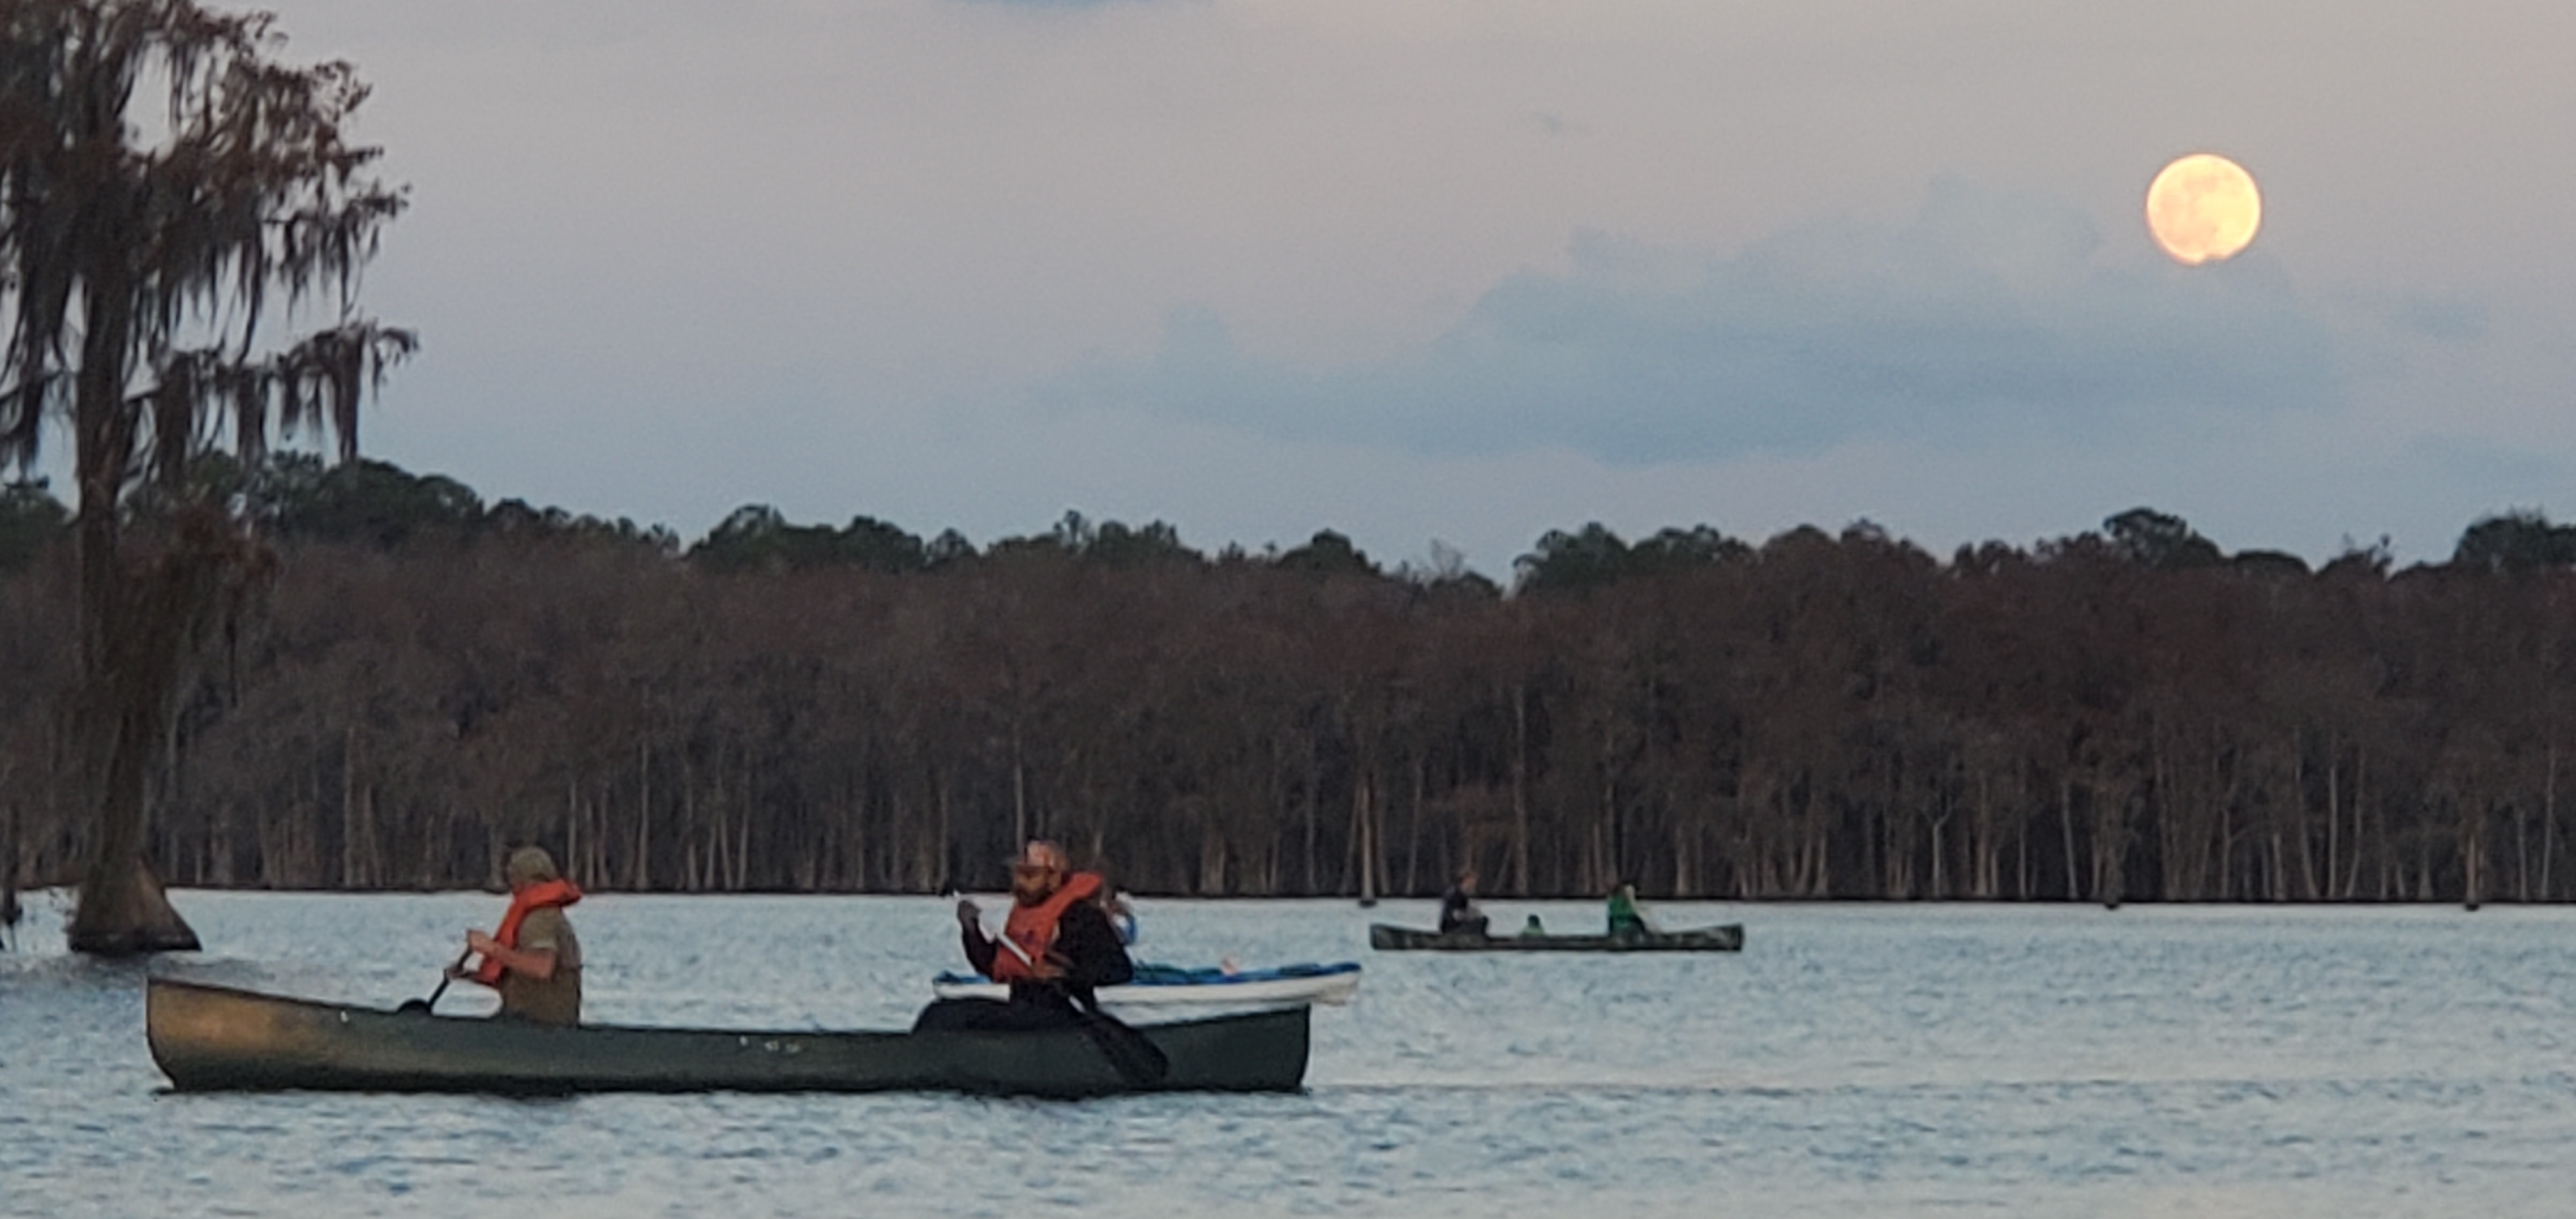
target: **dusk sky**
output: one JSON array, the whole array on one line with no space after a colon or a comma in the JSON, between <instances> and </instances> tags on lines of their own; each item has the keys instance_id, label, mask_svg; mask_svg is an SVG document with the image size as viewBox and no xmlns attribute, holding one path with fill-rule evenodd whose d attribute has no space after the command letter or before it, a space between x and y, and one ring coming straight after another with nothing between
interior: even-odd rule
<instances>
[{"instance_id":1,"label":"dusk sky","mask_svg":"<svg viewBox=\"0 0 2576 1219\"><path fill-rule=\"evenodd\" d=\"M376 90L357 127L414 195L365 281L369 310L423 338L364 427L365 453L506 496L701 534L736 505L766 501L803 524L872 515L926 536L953 525L977 543L1044 530L1062 515L1172 524L1194 548L1290 546L1331 527L1386 565L1431 563L1436 543L1498 578L1544 531L1598 521L1629 537L1702 523L1756 543L1789 527L1870 521L1931 549L2066 536L2140 504L2180 515L2223 546L2325 557L2387 536L2401 561L2440 560L2474 518L2515 507L2576 514L2576 10L2561 1L2098 4L1895 0L725 0L279 0L288 59L349 58ZM2168 160L2198 150L2234 158L2261 183L2263 228L2234 260L2184 268L2159 253L2142 219L2145 187Z\"/></svg>"}]
</instances>

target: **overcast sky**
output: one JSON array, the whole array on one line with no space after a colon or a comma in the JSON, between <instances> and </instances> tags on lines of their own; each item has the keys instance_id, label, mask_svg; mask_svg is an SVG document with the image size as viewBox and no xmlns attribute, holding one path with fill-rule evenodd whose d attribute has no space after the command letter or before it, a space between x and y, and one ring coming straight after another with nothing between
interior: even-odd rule
<instances>
[{"instance_id":1,"label":"overcast sky","mask_svg":"<svg viewBox=\"0 0 2576 1219\"><path fill-rule=\"evenodd\" d=\"M2576 11L2562 0L2177 0L2151 5L1940 0L274 0L291 59L349 58L376 89L358 124L414 198L367 277L367 306L424 340L365 427L368 454L508 496L700 534L738 504L766 501L801 523L874 515L926 536L953 525L978 543L1045 529L1063 514L1174 525L1192 547L1292 545L1331 527L1386 564L1429 561L1435 541L1497 577L1546 530L1599 521L1629 537L1703 523L1745 539L1866 519L1933 549L2064 536L2139 504L2178 514L2228 549L2283 548L2317 561L2386 535L2402 560L2440 559L2477 516L2516 507L2576 515ZM2234 261L2187 269L2160 256L2143 226L2144 188L2166 160L2197 150L2240 160L2265 191L2263 231Z\"/></svg>"}]
</instances>

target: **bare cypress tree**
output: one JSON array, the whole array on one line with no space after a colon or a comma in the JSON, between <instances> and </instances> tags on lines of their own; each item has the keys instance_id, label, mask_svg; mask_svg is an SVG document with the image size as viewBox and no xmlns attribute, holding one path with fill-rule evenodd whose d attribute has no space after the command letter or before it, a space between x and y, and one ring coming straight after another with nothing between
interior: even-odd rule
<instances>
[{"instance_id":1,"label":"bare cypress tree","mask_svg":"<svg viewBox=\"0 0 2576 1219\"><path fill-rule=\"evenodd\" d=\"M219 14L188 0L0 0L0 309L8 330L0 367L0 460L32 465L49 418L69 423L77 485L80 692L74 722L91 837L69 943L80 952L121 953L195 947L195 935L168 905L144 860L153 774L167 753L176 700L196 645L261 559L231 501L190 479L196 460L226 438L246 459L259 456L273 428L334 433L344 459L354 454L359 399L415 341L356 312L357 275L406 197L371 174L381 150L344 141L342 126L368 94L348 64L286 65L269 14ZM329 324L301 335L277 333L328 310ZM138 89L164 103L136 114Z\"/></svg>"}]
</instances>

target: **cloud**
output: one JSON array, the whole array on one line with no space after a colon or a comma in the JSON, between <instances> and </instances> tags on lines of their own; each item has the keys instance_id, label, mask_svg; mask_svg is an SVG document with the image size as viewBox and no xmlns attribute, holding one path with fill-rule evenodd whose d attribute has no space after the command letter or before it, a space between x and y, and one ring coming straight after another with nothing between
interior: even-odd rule
<instances>
[{"instance_id":1,"label":"cloud","mask_svg":"<svg viewBox=\"0 0 2576 1219\"><path fill-rule=\"evenodd\" d=\"M1160 351L1144 361L1095 363L1047 387L1042 396L1062 406L1134 408L1296 438L1395 445L1427 455L1477 455L1559 447L1625 466L1768 453L1806 453L1867 436L1961 443L2026 432L2114 440L2204 418L2319 407L2337 393L2333 334L2311 315L2277 269L2256 255L2200 269L2100 259L2100 237L2083 214L2061 205L1942 180L1913 221L1895 226L1823 221L1786 231L1724 258L1700 257L1587 234L1574 242L1570 271L1516 273L1486 291L1454 327L1417 349L1372 366L1314 371L1260 358L1239 349L1223 319L1201 308L1173 310Z\"/></svg>"}]
</instances>

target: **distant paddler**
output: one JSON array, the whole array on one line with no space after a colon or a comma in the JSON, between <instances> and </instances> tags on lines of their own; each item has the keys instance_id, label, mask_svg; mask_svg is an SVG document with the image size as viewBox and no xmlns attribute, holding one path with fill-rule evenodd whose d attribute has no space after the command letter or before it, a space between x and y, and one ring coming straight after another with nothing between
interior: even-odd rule
<instances>
[{"instance_id":1,"label":"distant paddler","mask_svg":"<svg viewBox=\"0 0 2576 1219\"><path fill-rule=\"evenodd\" d=\"M1607 899L1606 908L1607 935L1614 938L1629 940L1644 939L1654 931L1638 903L1633 882L1623 882L1616 887Z\"/></svg>"},{"instance_id":2,"label":"distant paddler","mask_svg":"<svg viewBox=\"0 0 2576 1219\"><path fill-rule=\"evenodd\" d=\"M561 875L552 857L541 847L522 846L511 853L504 867L512 901L495 935L469 929L465 936L468 953L482 958L470 967L462 961L448 969L448 976L494 988L500 995L499 1015L556 1025L576 1025L580 1020L582 951L564 910L581 899L581 890Z\"/></svg>"},{"instance_id":3,"label":"distant paddler","mask_svg":"<svg viewBox=\"0 0 2576 1219\"><path fill-rule=\"evenodd\" d=\"M1439 910L1438 930L1441 935L1484 937L1488 934L1489 918L1476 903L1478 875L1473 865L1458 868L1452 886L1443 894Z\"/></svg>"}]
</instances>

